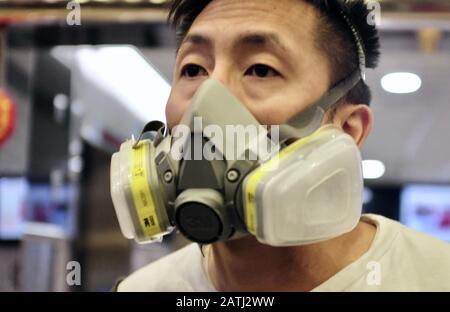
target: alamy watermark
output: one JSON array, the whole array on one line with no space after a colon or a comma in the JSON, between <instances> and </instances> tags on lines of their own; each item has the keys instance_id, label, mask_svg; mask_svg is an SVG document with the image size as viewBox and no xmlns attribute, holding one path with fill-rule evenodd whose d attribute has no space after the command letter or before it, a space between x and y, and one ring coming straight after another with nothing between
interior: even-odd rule
<instances>
[{"instance_id":1,"label":"alamy watermark","mask_svg":"<svg viewBox=\"0 0 450 312\"><path fill-rule=\"evenodd\" d=\"M66 18L67 25L72 26L80 26L81 24L81 7L80 3L79 3L72 1L68 2L66 8L69 12Z\"/></svg>"},{"instance_id":2,"label":"alamy watermark","mask_svg":"<svg viewBox=\"0 0 450 312\"><path fill-rule=\"evenodd\" d=\"M377 261L371 261L367 263L366 268L369 271L366 277L366 282L368 286L380 286L382 281L382 279L381 264Z\"/></svg>"},{"instance_id":3,"label":"alamy watermark","mask_svg":"<svg viewBox=\"0 0 450 312\"><path fill-rule=\"evenodd\" d=\"M369 13L367 17L367 21L368 25L375 26L380 26L381 22L381 6L379 2L380 1L378 1L371 0L366 3Z\"/></svg>"},{"instance_id":4,"label":"alamy watermark","mask_svg":"<svg viewBox=\"0 0 450 312\"><path fill-rule=\"evenodd\" d=\"M66 282L68 286L80 286L81 284L81 266L79 262L75 261L71 261L67 263L66 268L68 272L66 276Z\"/></svg>"},{"instance_id":5,"label":"alamy watermark","mask_svg":"<svg viewBox=\"0 0 450 312\"><path fill-rule=\"evenodd\" d=\"M194 117L193 124L193 128L183 124L175 126L172 132L173 143L171 149L171 155L174 160L206 160L210 161L215 160L236 160L265 161L270 159L279 152L280 148L279 135L279 126L247 125L231 125L221 126L213 124L208 124L203 127L203 117Z\"/></svg>"}]
</instances>

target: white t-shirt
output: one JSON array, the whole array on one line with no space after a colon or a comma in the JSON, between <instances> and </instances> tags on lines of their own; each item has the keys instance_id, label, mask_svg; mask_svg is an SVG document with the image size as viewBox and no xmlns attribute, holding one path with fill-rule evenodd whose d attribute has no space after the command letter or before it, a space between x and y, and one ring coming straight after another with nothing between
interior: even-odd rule
<instances>
[{"instance_id":1,"label":"white t-shirt","mask_svg":"<svg viewBox=\"0 0 450 312\"><path fill-rule=\"evenodd\" d=\"M378 215L363 215L363 219L374 224L378 228L371 246L367 252L357 260L317 287L312 291L450 291L450 244L410 229L397 222ZM216 291L208 275L206 268L207 258L203 257L198 244L191 244L133 273L118 285L117 291L154 291L207 292Z\"/></svg>"}]
</instances>

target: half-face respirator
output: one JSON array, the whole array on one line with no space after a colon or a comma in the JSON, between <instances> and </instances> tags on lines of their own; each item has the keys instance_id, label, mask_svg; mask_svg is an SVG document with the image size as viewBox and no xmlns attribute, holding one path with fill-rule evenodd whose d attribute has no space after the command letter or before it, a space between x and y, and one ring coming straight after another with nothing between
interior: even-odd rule
<instances>
[{"instance_id":1,"label":"half-face respirator","mask_svg":"<svg viewBox=\"0 0 450 312\"><path fill-rule=\"evenodd\" d=\"M340 84L339 88L332 89L321 100L299 115L280 126L263 127L239 100L217 80L207 80L201 85L178 126L169 132L161 122L150 122L139 139L126 141L112 157L111 170L111 194L123 235L140 243L159 241L176 228L191 241L206 244L238 238L250 234L255 236L260 242L274 246L288 246L308 244L329 239L350 231L357 225L361 214L363 186L360 151L351 137L333 125L322 125L324 113L361 79L358 70Z\"/></svg>"}]
</instances>

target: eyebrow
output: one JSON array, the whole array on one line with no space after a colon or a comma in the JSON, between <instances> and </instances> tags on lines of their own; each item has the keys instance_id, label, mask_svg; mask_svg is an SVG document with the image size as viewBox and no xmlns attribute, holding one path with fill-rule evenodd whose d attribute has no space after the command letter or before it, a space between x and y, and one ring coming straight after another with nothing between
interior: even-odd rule
<instances>
[{"instance_id":1,"label":"eyebrow","mask_svg":"<svg viewBox=\"0 0 450 312\"><path fill-rule=\"evenodd\" d=\"M253 46L257 47L262 46L271 46L277 49L279 49L285 52L288 51L286 47L283 43L280 37L276 33L266 32L248 32L250 33L245 33L241 35L237 38L235 43L236 45Z\"/></svg>"},{"instance_id":2,"label":"eyebrow","mask_svg":"<svg viewBox=\"0 0 450 312\"><path fill-rule=\"evenodd\" d=\"M185 44L189 43L194 45L201 46L201 45L206 46L212 46L212 40L209 38L200 34L187 34L179 46L178 50Z\"/></svg>"},{"instance_id":3,"label":"eyebrow","mask_svg":"<svg viewBox=\"0 0 450 312\"><path fill-rule=\"evenodd\" d=\"M235 47L242 46L265 47L271 48L280 52L289 54L288 50L282 41L278 34L270 32L248 32L238 36L238 38L234 40L233 45ZM191 44L197 46L212 47L213 43L211 38L207 36L197 33L188 34L182 41L177 50L177 54L181 47L185 44Z\"/></svg>"}]
</instances>

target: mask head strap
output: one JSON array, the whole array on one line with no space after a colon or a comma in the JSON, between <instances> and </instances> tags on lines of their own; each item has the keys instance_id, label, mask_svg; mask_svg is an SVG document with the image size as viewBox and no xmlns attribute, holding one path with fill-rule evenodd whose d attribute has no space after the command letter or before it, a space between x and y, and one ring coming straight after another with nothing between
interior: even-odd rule
<instances>
[{"instance_id":1,"label":"mask head strap","mask_svg":"<svg viewBox=\"0 0 450 312\"><path fill-rule=\"evenodd\" d=\"M356 28L345 13L341 9L341 14L342 18L346 23L350 29L353 36L357 51L359 66L349 75L336 84L316 102L308 108L292 118L285 124L280 126L280 140L285 141L291 138L299 138L307 136L314 132L321 126L325 113L338 103L344 96L362 80L365 81L365 76L366 60L363 42Z\"/></svg>"}]
</instances>

